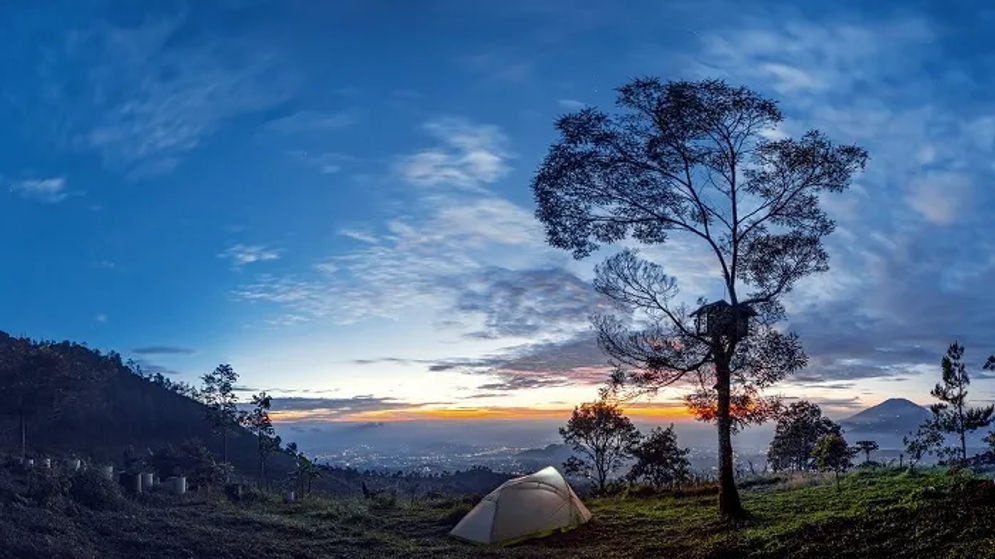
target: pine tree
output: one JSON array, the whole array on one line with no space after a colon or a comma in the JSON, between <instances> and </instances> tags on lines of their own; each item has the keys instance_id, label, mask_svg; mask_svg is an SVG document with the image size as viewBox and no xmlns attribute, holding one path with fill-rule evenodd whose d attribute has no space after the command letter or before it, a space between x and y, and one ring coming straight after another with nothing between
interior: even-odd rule
<instances>
[{"instance_id":1,"label":"pine tree","mask_svg":"<svg viewBox=\"0 0 995 559\"><path fill-rule=\"evenodd\" d=\"M967 460L966 441L966 433L988 426L991 422L995 406L977 407L967 407L967 398L970 379L963 361L964 347L954 342L948 349L941 362L942 372L941 382L936 384L930 394L942 402L929 406L934 415L935 426L941 431L955 434L959 437L960 447L958 452L953 452L962 461ZM988 369L993 361L991 357L984 367Z\"/></svg>"}]
</instances>

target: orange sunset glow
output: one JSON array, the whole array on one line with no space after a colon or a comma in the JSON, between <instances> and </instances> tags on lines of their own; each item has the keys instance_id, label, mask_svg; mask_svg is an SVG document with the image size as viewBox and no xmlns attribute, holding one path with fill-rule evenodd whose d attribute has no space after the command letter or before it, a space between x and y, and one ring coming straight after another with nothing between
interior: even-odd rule
<instances>
[{"instance_id":1,"label":"orange sunset glow","mask_svg":"<svg viewBox=\"0 0 995 559\"><path fill-rule=\"evenodd\" d=\"M413 407L401 409L369 410L346 413L325 409L272 411L270 415L274 423L290 424L301 422L388 422L437 420L564 420L569 416L573 408L561 407L493 407ZM628 416L654 420L678 421L691 419L691 414L682 403L635 403L623 407Z\"/></svg>"}]
</instances>

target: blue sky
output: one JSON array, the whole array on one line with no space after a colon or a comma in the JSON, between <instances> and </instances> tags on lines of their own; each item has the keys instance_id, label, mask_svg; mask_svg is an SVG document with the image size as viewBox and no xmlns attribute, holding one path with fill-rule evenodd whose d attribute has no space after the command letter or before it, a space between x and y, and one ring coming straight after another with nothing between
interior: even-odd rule
<instances>
[{"instance_id":1,"label":"blue sky","mask_svg":"<svg viewBox=\"0 0 995 559\"><path fill-rule=\"evenodd\" d=\"M18 335L88 341L191 381L220 361L232 362L248 388L271 390L288 410L308 410L311 418L348 419L365 412L415 416L428 409L480 408L513 415L523 408L565 408L594 396L605 363L591 343L587 315L602 304L588 287L593 267L609 250L579 262L546 246L533 214L529 178L554 136L553 119L585 105L611 106L614 88L642 74L671 79L719 77L778 98L787 117L781 132L793 136L813 127L868 148L872 161L851 192L824 201L840 225L830 244L832 272L805 281L789 299L790 326L802 334L811 367L780 388L785 395L809 397L842 415L895 395L926 402L945 345L958 338L978 365L993 351L995 256L992 228L995 107L990 100L995 53L987 39L995 23L984 5L956 8L925 3L805 5L656 2L500 2L275 2L227 0L181 3L75 2L41 8L28 3L6 10L0 23L7 45L0 57L0 259L0 327ZM717 294L710 265L688 244L678 241L647 252L677 276L688 297ZM995 398L995 381L978 378L973 389L978 401Z\"/></svg>"}]
</instances>

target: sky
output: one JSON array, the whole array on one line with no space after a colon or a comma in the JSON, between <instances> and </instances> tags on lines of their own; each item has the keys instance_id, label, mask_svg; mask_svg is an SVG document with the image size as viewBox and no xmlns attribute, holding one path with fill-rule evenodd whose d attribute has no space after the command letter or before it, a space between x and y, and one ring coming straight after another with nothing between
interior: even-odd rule
<instances>
[{"instance_id":1,"label":"sky","mask_svg":"<svg viewBox=\"0 0 995 559\"><path fill-rule=\"evenodd\" d=\"M780 132L794 136L816 127L838 142L865 146L871 159L849 192L824 200L839 227L828 242L832 271L805 279L787 299L787 327L801 334L810 365L774 390L789 398L808 398L839 418L894 396L927 404L943 352L954 339L966 345L975 402L995 400L995 379L981 375L980 365L995 348L995 223L995 157L995 48L988 38L995 25L995 12L984 4L878 3L569 2L328 2L220 0L209 2L116 2L14 3L0 15L0 124L0 328L16 335L84 341L191 384L217 364L229 361L240 374L242 394L264 389L275 396L275 417L285 422L562 418L573 405L594 399L608 368L591 335L589 316L604 304L590 287L594 265L619 248L610 246L582 261L547 246L535 212L529 181L555 135L555 118L588 105L611 110L615 88L640 75L677 79L720 78L778 99L786 118ZM678 241L644 251L674 276L689 299L719 294L714 264L691 244ZM628 406L636 417L683 420L679 389Z\"/></svg>"}]
</instances>

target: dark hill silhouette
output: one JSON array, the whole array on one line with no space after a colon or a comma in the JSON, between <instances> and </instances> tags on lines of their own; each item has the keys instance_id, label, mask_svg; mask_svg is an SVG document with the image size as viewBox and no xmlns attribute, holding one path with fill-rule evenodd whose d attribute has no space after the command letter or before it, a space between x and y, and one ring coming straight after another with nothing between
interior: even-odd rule
<instances>
[{"instance_id":1,"label":"dark hill silhouette","mask_svg":"<svg viewBox=\"0 0 995 559\"><path fill-rule=\"evenodd\" d=\"M28 456L48 456L73 455L98 463L123 466L126 454L139 455L195 441L204 445L219 463L222 443L206 416L206 406L184 393L184 388L161 376L143 377L124 364L116 353L105 354L72 342L42 344L64 357L69 373L35 366L28 375L17 366L17 352L28 346L38 347L41 343L10 336L0 330L0 389L8 401L0 411L0 451L14 455L20 452L21 436L20 416L11 400L24 400L11 393L44 392L62 382L73 382L74 391L59 399L31 397L32 410L25 422ZM361 472L355 469L319 465L320 475L313 483L313 490L330 495L361 495L364 483L368 490L407 494L431 491L449 494L485 493L508 479L509 475L478 468L435 475L399 472ZM229 434L229 461L234 469L235 479L255 480L258 465L257 440L251 433L240 427ZM296 459L285 451L269 455L266 475L270 482L284 482L296 466Z\"/></svg>"},{"instance_id":2,"label":"dark hill silhouette","mask_svg":"<svg viewBox=\"0 0 995 559\"><path fill-rule=\"evenodd\" d=\"M171 445L177 446L192 440L199 441L216 455L220 454L220 440L205 417L205 406L187 396L178 393L165 385L137 375L124 365L117 354L102 354L78 344L64 342L56 345L56 351L62 354L74 353L71 367L78 369L88 384L85 395L59 403L57 415L47 408L40 409L25 425L29 454L76 454L96 461L120 464L126 451L141 454ZM258 465L256 439L247 431L240 428L231 436L229 456L236 473L250 478ZM15 413L3 413L0 418L3 448L14 454L20 443L20 424ZM294 466L293 457L281 453L270 456L268 465L272 479L282 479ZM9 349L17 340L0 331L0 350ZM47 371L41 369L29 382L45 383Z\"/></svg>"}]
</instances>

